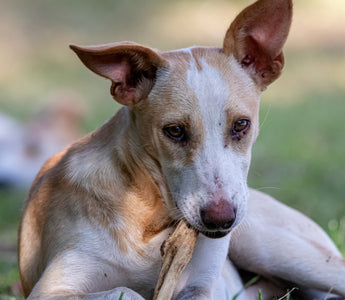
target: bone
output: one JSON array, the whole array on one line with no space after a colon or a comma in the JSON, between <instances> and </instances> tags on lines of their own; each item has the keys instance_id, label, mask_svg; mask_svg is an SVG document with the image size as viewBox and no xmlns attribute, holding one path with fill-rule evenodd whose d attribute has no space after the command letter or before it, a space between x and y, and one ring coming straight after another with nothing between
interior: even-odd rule
<instances>
[{"instance_id":1,"label":"bone","mask_svg":"<svg viewBox=\"0 0 345 300\"><path fill-rule=\"evenodd\" d=\"M154 294L153 300L170 300L172 296L181 274L188 263L191 259L196 242L199 233L188 225L183 218L178 224L172 235L163 243L162 248L163 263Z\"/></svg>"}]
</instances>

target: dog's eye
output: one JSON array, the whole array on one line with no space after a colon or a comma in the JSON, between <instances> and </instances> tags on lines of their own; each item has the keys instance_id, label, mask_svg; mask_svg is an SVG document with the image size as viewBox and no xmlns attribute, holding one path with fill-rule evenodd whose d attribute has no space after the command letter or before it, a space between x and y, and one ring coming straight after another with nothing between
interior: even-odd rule
<instances>
[{"instance_id":1,"label":"dog's eye","mask_svg":"<svg viewBox=\"0 0 345 300\"><path fill-rule=\"evenodd\" d=\"M180 142L185 140L185 131L184 126L180 125L174 125L170 126L164 127L163 132L164 130L165 135L172 139L173 140Z\"/></svg>"},{"instance_id":2,"label":"dog's eye","mask_svg":"<svg viewBox=\"0 0 345 300\"><path fill-rule=\"evenodd\" d=\"M233 123L233 128L232 126L231 133L232 139L235 139L240 140L247 132L250 126L250 121L245 119L240 119Z\"/></svg>"},{"instance_id":3,"label":"dog's eye","mask_svg":"<svg viewBox=\"0 0 345 300\"><path fill-rule=\"evenodd\" d=\"M240 132L244 130L248 127L249 123L249 121L244 119L240 119L242 120L239 120L234 123L234 127L233 127L235 132Z\"/></svg>"}]
</instances>

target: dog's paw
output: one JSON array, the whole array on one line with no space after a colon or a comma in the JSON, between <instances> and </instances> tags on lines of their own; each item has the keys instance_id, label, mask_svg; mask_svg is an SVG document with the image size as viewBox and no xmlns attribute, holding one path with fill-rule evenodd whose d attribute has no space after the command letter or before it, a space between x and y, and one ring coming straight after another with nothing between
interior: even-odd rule
<instances>
[{"instance_id":1,"label":"dog's paw","mask_svg":"<svg viewBox=\"0 0 345 300\"><path fill-rule=\"evenodd\" d=\"M175 300L208 300L212 299L211 294L211 292L207 289L202 287L196 286L188 286L179 293L174 299Z\"/></svg>"}]
</instances>

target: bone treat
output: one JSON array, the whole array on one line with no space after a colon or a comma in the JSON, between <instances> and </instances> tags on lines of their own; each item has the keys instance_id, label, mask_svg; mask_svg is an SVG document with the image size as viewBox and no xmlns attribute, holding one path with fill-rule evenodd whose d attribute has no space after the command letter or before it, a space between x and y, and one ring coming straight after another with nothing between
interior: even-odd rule
<instances>
[{"instance_id":1,"label":"bone treat","mask_svg":"<svg viewBox=\"0 0 345 300\"><path fill-rule=\"evenodd\" d=\"M191 258L196 242L198 236L198 232L187 224L185 220L181 220L173 233L165 242L162 246L163 257L163 261L161 270L156 287L153 300L170 300L172 296L181 274Z\"/></svg>"}]
</instances>

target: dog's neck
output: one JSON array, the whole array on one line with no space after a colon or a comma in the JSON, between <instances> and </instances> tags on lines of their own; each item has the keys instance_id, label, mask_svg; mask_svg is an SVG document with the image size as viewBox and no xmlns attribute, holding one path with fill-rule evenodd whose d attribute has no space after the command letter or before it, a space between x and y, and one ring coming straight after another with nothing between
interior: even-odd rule
<instances>
[{"instance_id":1,"label":"dog's neck","mask_svg":"<svg viewBox=\"0 0 345 300\"><path fill-rule=\"evenodd\" d=\"M139 130L135 121L135 115L128 107L123 107L114 118L120 117L123 125L125 125L117 138L122 140L117 144L117 149L113 153L115 160L114 168L120 168L120 174L126 174L124 179L122 179L126 187L124 193L126 199L120 198L121 203L129 207L123 213L128 223L134 222L141 223L140 228L143 228L143 241L146 243L157 234L169 226L173 222L169 215L169 211L174 211L174 209L168 210L166 206L167 202L164 201L169 194L165 180L159 162L155 159L151 148L147 148L148 144L142 142L138 134Z\"/></svg>"},{"instance_id":2,"label":"dog's neck","mask_svg":"<svg viewBox=\"0 0 345 300\"><path fill-rule=\"evenodd\" d=\"M74 146L70 150L67 175L71 183L75 186L96 198L101 202L103 213L107 222L113 222L126 224L126 233L132 227L141 229L139 238L145 243L170 225L172 221L168 214L168 210L163 202L162 187L165 186L158 165L138 141L136 134L132 129L133 115L128 108L124 107L102 127L81 140ZM87 142L88 147L83 146ZM165 188L163 193L167 194Z\"/></svg>"}]
</instances>

